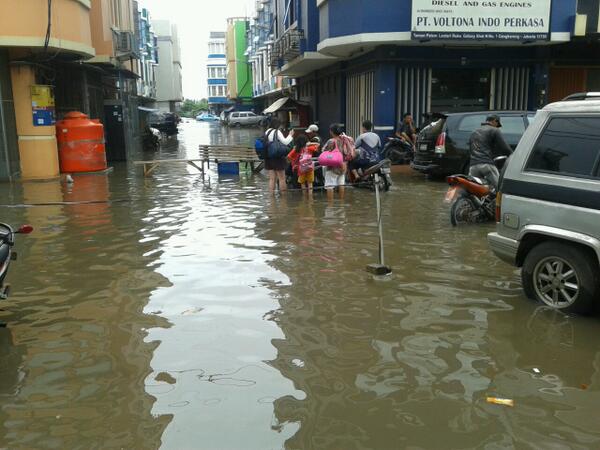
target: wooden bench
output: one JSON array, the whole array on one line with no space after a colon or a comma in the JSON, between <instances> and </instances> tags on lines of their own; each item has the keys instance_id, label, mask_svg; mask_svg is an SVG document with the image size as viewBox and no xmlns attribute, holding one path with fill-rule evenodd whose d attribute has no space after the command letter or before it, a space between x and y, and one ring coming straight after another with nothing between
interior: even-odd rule
<instances>
[{"instance_id":1,"label":"wooden bench","mask_svg":"<svg viewBox=\"0 0 600 450\"><path fill-rule=\"evenodd\" d=\"M149 176L160 164L185 163L192 166L200 171L204 177L205 171L205 165L209 170L211 161L217 164L220 162L231 162L244 163L250 166L251 170L256 173L263 169L263 162L258 157L254 149L246 146L204 145L199 145L199 158L189 159L173 159L142 161L135 161L134 164L143 166L144 176ZM200 167L195 163L201 163Z\"/></svg>"},{"instance_id":2,"label":"wooden bench","mask_svg":"<svg viewBox=\"0 0 600 450\"><path fill-rule=\"evenodd\" d=\"M256 173L261 171L263 167L263 161L259 159L254 148L246 146L234 145L235 146L213 145L200 145L199 148L200 156L206 163L209 169L211 161L218 164L220 162L235 162L248 164L253 172Z\"/></svg>"},{"instance_id":3,"label":"wooden bench","mask_svg":"<svg viewBox=\"0 0 600 450\"><path fill-rule=\"evenodd\" d=\"M198 162L204 164L204 159L167 159L165 160L137 161L133 161L135 165L143 165L144 176L148 176L153 171L161 164L180 163L186 163L192 166L197 169L204 174L204 169L196 164Z\"/></svg>"}]
</instances>

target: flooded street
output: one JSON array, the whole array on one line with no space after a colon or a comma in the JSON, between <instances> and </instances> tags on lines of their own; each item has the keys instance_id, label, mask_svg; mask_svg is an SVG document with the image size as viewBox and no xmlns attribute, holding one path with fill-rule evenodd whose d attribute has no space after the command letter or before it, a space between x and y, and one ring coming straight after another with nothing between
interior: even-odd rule
<instances>
[{"instance_id":1,"label":"flooded street","mask_svg":"<svg viewBox=\"0 0 600 450\"><path fill-rule=\"evenodd\" d=\"M2 222L33 224L35 233L17 239L18 260L11 265L12 296L1 305L0 320L9 326L0 330L0 448L105 449L336 449L600 448L600 350L597 317L562 316L524 298L518 271L493 257L485 238L494 224L453 229L443 199L447 185L407 173L395 174L393 190L383 195L386 260L395 269L391 279L375 280L364 268L378 259L374 192L350 188L344 200L329 204L321 191L310 201L297 192L273 197L266 192L266 175L219 178L215 171L203 181L195 169L181 164L163 165L145 179L141 168L118 163L109 175L76 176L74 184L46 183L0 184ZM179 139L148 158L195 158L199 143L252 144L258 129L224 130L218 125L184 122ZM486 397L514 399L514 408L486 403Z\"/></svg>"}]
</instances>

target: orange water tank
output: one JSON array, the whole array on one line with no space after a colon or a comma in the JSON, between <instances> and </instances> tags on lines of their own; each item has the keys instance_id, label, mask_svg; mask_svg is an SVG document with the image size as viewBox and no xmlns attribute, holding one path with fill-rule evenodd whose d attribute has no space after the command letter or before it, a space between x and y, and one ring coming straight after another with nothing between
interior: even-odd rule
<instances>
[{"instance_id":1,"label":"orange water tank","mask_svg":"<svg viewBox=\"0 0 600 450\"><path fill-rule=\"evenodd\" d=\"M69 112L62 121L58 121L56 125L60 167L61 173L91 172L105 170L107 166L104 135L104 126L96 119L90 120L86 115L80 112Z\"/></svg>"}]
</instances>

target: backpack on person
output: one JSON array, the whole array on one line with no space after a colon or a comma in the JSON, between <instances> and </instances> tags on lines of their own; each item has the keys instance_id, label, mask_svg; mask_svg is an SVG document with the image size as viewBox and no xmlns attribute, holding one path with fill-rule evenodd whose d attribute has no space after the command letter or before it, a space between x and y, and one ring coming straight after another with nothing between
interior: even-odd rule
<instances>
[{"instance_id":1,"label":"backpack on person","mask_svg":"<svg viewBox=\"0 0 600 450\"><path fill-rule=\"evenodd\" d=\"M308 173L314 171L314 164L311 153L305 150L302 153L298 161L298 172L301 176Z\"/></svg>"},{"instance_id":2,"label":"backpack on person","mask_svg":"<svg viewBox=\"0 0 600 450\"><path fill-rule=\"evenodd\" d=\"M268 142L268 132L267 137L268 146L267 155L269 159L281 159L287 157L290 150L289 146L285 144L280 141L278 136L279 134L278 130L271 130L275 132L273 142Z\"/></svg>"},{"instance_id":3,"label":"backpack on person","mask_svg":"<svg viewBox=\"0 0 600 450\"><path fill-rule=\"evenodd\" d=\"M343 156L344 161L347 162L352 160L356 158L356 151L353 138L345 134L341 134L339 138L341 142L341 146L340 150Z\"/></svg>"},{"instance_id":4,"label":"backpack on person","mask_svg":"<svg viewBox=\"0 0 600 450\"><path fill-rule=\"evenodd\" d=\"M361 150L359 158L359 162L363 162L371 164L376 164L380 162L381 158L380 153L380 149L379 145L373 147L369 145L363 141L360 145Z\"/></svg>"},{"instance_id":5,"label":"backpack on person","mask_svg":"<svg viewBox=\"0 0 600 450\"><path fill-rule=\"evenodd\" d=\"M256 153L259 160L263 160L265 159L267 155L268 141L268 137L265 135L261 136L263 137L256 138L254 147Z\"/></svg>"},{"instance_id":6,"label":"backpack on person","mask_svg":"<svg viewBox=\"0 0 600 450\"><path fill-rule=\"evenodd\" d=\"M262 136L255 139L255 151L259 159L259 160L263 160L268 157L269 137L269 133L267 132Z\"/></svg>"}]
</instances>

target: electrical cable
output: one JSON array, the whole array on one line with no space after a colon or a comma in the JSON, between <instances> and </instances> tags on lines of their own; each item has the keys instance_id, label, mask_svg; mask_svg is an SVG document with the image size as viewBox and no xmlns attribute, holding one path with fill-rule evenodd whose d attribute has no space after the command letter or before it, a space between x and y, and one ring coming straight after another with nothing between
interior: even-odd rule
<instances>
[{"instance_id":1,"label":"electrical cable","mask_svg":"<svg viewBox=\"0 0 600 450\"><path fill-rule=\"evenodd\" d=\"M47 0L48 9L47 16L47 27L45 39L44 44L44 49L42 53L47 54L48 49L51 35L52 21L52 0Z\"/></svg>"}]
</instances>

